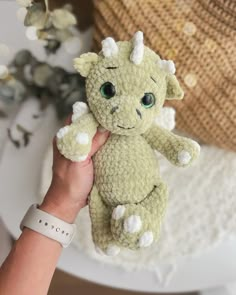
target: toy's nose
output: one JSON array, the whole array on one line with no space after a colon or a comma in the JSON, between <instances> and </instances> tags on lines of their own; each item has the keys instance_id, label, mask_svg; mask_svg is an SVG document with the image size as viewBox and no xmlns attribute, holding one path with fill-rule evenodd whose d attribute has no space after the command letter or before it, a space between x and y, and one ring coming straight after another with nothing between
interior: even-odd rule
<instances>
[{"instance_id":1,"label":"toy's nose","mask_svg":"<svg viewBox=\"0 0 236 295\"><path fill-rule=\"evenodd\" d=\"M136 111L137 115L141 118L139 119L142 119L142 114L136 107Z\"/></svg>"},{"instance_id":2,"label":"toy's nose","mask_svg":"<svg viewBox=\"0 0 236 295\"><path fill-rule=\"evenodd\" d=\"M112 114L116 112L119 108L119 106L113 106L110 112L110 114Z\"/></svg>"},{"instance_id":3,"label":"toy's nose","mask_svg":"<svg viewBox=\"0 0 236 295\"><path fill-rule=\"evenodd\" d=\"M119 108L119 106L113 106L110 112L110 114L112 114L116 112ZM137 114L140 118L141 120L142 118L142 113L139 111L140 110L136 108L136 112Z\"/></svg>"}]
</instances>

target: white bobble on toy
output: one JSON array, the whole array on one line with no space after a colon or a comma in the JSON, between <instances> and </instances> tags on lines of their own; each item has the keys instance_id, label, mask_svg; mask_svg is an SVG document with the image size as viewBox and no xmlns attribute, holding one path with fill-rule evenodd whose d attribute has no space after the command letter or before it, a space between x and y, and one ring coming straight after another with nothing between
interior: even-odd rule
<instances>
[{"instance_id":1,"label":"white bobble on toy","mask_svg":"<svg viewBox=\"0 0 236 295\"><path fill-rule=\"evenodd\" d=\"M141 63L143 59L144 51L143 36L143 32L139 31L137 32L136 32L133 38L133 49L130 56L130 60L135 64L137 65Z\"/></svg>"},{"instance_id":2,"label":"white bobble on toy","mask_svg":"<svg viewBox=\"0 0 236 295\"><path fill-rule=\"evenodd\" d=\"M73 104L73 109L72 122L75 122L78 118L87 113L89 113L89 109L86 103L82 102L77 102Z\"/></svg>"},{"instance_id":3,"label":"white bobble on toy","mask_svg":"<svg viewBox=\"0 0 236 295\"><path fill-rule=\"evenodd\" d=\"M154 238L153 237L153 233L150 231L148 231L144 233L139 240L139 247L146 247L150 246L153 242Z\"/></svg>"},{"instance_id":4,"label":"white bobble on toy","mask_svg":"<svg viewBox=\"0 0 236 295\"><path fill-rule=\"evenodd\" d=\"M79 133L78 133L76 137L76 141L80 144L83 145L87 145L89 142L89 135L87 133L83 132Z\"/></svg>"},{"instance_id":5,"label":"white bobble on toy","mask_svg":"<svg viewBox=\"0 0 236 295\"><path fill-rule=\"evenodd\" d=\"M117 54L119 49L118 48L118 47L114 39L110 37L108 37L101 42L102 44L102 52L105 57L111 57Z\"/></svg>"},{"instance_id":6,"label":"white bobble on toy","mask_svg":"<svg viewBox=\"0 0 236 295\"><path fill-rule=\"evenodd\" d=\"M175 128L175 109L174 109L171 107L163 107L160 111L159 115L155 118L155 124L163 128L171 131L172 130Z\"/></svg>"},{"instance_id":7,"label":"white bobble on toy","mask_svg":"<svg viewBox=\"0 0 236 295\"><path fill-rule=\"evenodd\" d=\"M166 72L171 74L175 74L176 70L174 62L171 60L159 60L157 63L162 70L166 71Z\"/></svg>"},{"instance_id":8,"label":"white bobble on toy","mask_svg":"<svg viewBox=\"0 0 236 295\"><path fill-rule=\"evenodd\" d=\"M134 233L140 231L140 230L142 226L142 222L140 216L135 215L131 215L131 216L127 218L124 222L124 230L129 233Z\"/></svg>"},{"instance_id":9,"label":"white bobble on toy","mask_svg":"<svg viewBox=\"0 0 236 295\"><path fill-rule=\"evenodd\" d=\"M118 220L124 215L125 211L125 206L123 205L119 205L113 210L112 217L113 219Z\"/></svg>"},{"instance_id":10,"label":"white bobble on toy","mask_svg":"<svg viewBox=\"0 0 236 295\"><path fill-rule=\"evenodd\" d=\"M69 126L65 126L63 127L58 131L56 136L57 136L58 139L62 139L68 132L69 130Z\"/></svg>"},{"instance_id":11,"label":"white bobble on toy","mask_svg":"<svg viewBox=\"0 0 236 295\"><path fill-rule=\"evenodd\" d=\"M178 153L178 160L181 165L186 165L190 162L191 158L191 155L189 154L190 153L184 150L182 150L182 151Z\"/></svg>"},{"instance_id":12,"label":"white bobble on toy","mask_svg":"<svg viewBox=\"0 0 236 295\"><path fill-rule=\"evenodd\" d=\"M111 256L117 256L119 253L120 252L120 248L118 246L114 245L109 245L106 250L106 252L105 250L106 255Z\"/></svg>"}]
</instances>

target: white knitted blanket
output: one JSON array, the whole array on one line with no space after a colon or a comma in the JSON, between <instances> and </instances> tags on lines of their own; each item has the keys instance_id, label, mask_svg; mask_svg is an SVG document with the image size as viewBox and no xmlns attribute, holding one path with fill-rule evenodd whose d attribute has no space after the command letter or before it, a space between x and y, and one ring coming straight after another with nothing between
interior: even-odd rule
<instances>
[{"instance_id":1,"label":"white knitted blanket","mask_svg":"<svg viewBox=\"0 0 236 295\"><path fill-rule=\"evenodd\" d=\"M77 219L78 227L78 234L73 242L75 246L82 250L90 256L103 262L120 265L127 269L131 270L144 268L157 271L157 265L161 263L174 263L178 257L199 255L208 251L217 244L236 235L236 200L235 196L236 188L236 154L232 152L226 151L210 146L202 146L200 159L191 167L187 168L176 168L160 157L161 174L168 185L170 190L169 204L164 222L162 228L161 238L158 243L154 244L149 248L135 252L124 250L116 257L112 258L98 255L95 251L91 236L91 226L87 208L83 209L80 213ZM48 151L44 163L41 194L43 196L50 182L51 176L51 150Z\"/></svg>"}]
</instances>

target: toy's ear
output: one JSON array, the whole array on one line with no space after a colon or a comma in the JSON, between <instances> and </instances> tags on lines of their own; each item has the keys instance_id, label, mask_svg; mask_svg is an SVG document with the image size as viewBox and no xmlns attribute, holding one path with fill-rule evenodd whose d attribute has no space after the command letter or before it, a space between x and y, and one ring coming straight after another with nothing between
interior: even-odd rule
<instances>
[{"instance_id":1,"label":"toy's ear","mask_svg":"<svg viewBox=\"0 0 236 295\"><path fill-rule=\"evenodd\" d=\"M79 58L75 58L74 61L74 67L83 77L87 77L92 67L96 64L98 60L98 55L95 53L93 53L89 52L91 53L86 53L81 55Z\"/></svg>"},{"instance_id":2,"label":"toy's ear","mask_svg":"<svg viewBox=\"0 0 236 295\"><path fill-rule=\"evenodd\" d=\"M171 74L168 74L166 77L167 84L166 99L169 100L175 99L179 100L183 98L184 94L184 93L181 87L180 86L178 81L175 75Z\"/></svg>"}]
</instances>

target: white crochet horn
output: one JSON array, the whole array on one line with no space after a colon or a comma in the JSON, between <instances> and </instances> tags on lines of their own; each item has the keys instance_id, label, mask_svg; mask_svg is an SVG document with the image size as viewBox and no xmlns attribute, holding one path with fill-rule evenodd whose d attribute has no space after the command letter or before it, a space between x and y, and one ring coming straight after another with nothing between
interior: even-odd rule
<instances>
[{"instance_id":1,"label":"white crochet horn","mask_svg":"<svg viewBox=\"0 0 236 295\"><path fill-rule=\"evenodd\" d=\"M102 52L105 57L111 57L117 54L118 52L118 47L114 39L110 37L108 37L101 42L102 44Z\"/></svg>"},{"instance_id":2,"label":"white crochet horn","mask_svg":"<svg viewBox=\"0 0 236 295\"><path fill-rule=\"evenodd\" d=\"M144 53L143 33L144 32L139 31L135 33L133 37L133 49L130 56L130 59L133 63L138 65L139 64L142 62Z\"/></svg>"}]
</instances>

